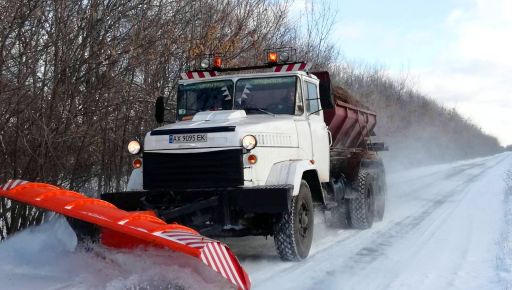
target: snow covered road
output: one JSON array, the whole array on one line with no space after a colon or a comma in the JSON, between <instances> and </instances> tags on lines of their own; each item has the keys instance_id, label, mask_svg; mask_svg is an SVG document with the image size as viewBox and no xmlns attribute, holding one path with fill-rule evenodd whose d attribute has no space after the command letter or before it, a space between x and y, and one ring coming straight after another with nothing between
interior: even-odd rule
<instances>
[{"instance_id":1,"label":"snow covered road","mask_svg":"<svg viewBox=\"0 0 512 290\"><path fill-rule=\"evenodd\" d=\"M333 229L326 227L321 214L317 215L313 248L308 259L299 263L286 263L279 261L271 239L252 237L226 240L251 275L253 289L507 289L512 289L512 191L507 188L505 177L507 171L512 170L512 153L448 164L428 167L388 175L388 199L384 221L374 224L373 228L365 231ZM99 249L92 253L72 250L76 241L65 222L55 221L18 234L0 244L0 289L169 289L215 289L218 285L174 264L180 257L162 257L157 253L131 253ZM155 286L155 279L165 283Z\"/></svg>"},{"instance_id":2,"label":"snow covered road","mask_svg":"<svg viewBox=\"0 0 512 290\"><path fill-rule=\"evenodd\" d=\"M282 263L277 260L271 239L255 242L248 239L232 242L230 246L234 249L251 275L254 289L511 289L512 219L511 202L506 194L505 172L512 169L512 154L502 154L491 157L419 169L388 176L389 196L384 222L374 224L373 228L365 231L328 229L320 222L316 223L314 244L309 259L300 263Z\"/></svg>"}]
</instances>

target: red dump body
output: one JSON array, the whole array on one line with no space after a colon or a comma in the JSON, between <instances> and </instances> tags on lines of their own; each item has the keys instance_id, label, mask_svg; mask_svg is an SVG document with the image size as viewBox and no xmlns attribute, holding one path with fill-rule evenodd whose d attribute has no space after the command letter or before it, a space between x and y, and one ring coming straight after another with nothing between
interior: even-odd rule
<instances>
[{"instance_id":1,"label":"red dump body","mask_svg":"<svg viewBox=\"0 0 512 290\"><path fill-rule=\"evenodd\" d=\"M364 146L364 138L369 136L369 135L376 126L376 113L356 107L335 99L333 108L324 109L324 121L327 124L332 135L332 149L340 149L359 148Z\"/></svg>"},{"instance_id":2,"label":"red dump body","mask_svg":"<svg viewBox=\"0 0 512 290\"><path fill-rule=\"evenodd\" d=\"M329 72L325 71L312 72L319 80L320 99L324 113L324 120L327 125L332 136L332 144L331 149L335 151L344 151L348 149L362 148L366 148L365 143L365 138L370 136L376 125L376 114L371 111L357 107L348 103L353 97L349 96L350 94L344 90L333 91ZM343 96L344 93L348 96ZM347 99L347 101L341 101Z\"/></svg>"}]
</instances>

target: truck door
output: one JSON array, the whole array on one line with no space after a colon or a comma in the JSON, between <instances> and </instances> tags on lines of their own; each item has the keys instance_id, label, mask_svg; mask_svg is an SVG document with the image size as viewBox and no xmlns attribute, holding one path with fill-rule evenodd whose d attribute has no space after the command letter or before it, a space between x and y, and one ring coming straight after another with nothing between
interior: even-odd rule
<instances>
[{"instance_id":1,"label":"truck door","mask_svg":"<svg viewBox=\"0 0 512 290\"><path fill-rule=\"evenodd\" d=\"M305 92L306 112L311 136L313 159L318 170L319 177L322 182L326 182L329 181L329 145L328 128L324 121L323 114L321 108L317 84L309 81L305 81Z\"/></svg>"},{"instance_id":2,"label":"truck door","mask_svg":"<svg viewBox=\"0 0 512 290\"><path fill-rule=\"evenodd\" d=\"M306 98L302 97L306 95L305 89L303 90L302 80L298 79L297 84L297 88L296 107L295 111L296 116L294 118L298 138L299 146L301 150L301 154L300 158L304 158L309 160L313 160L312 144L311 140L312 140L310 127L308 118L304 118L304 114L307 116L307 113L305 114L304 99L308 99Z\"/></svg>"}]
</instances>

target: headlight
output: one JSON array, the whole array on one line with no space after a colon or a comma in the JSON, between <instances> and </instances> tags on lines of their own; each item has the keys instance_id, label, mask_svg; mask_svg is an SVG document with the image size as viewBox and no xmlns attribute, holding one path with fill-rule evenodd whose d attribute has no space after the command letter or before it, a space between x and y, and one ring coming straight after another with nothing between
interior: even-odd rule
<instances>
[{"instance_id":1,"label":"headlight","mask_svg":"<svg viewBox=\"0 0 512 290\"><path fill-rule=\"evenodd\" d=\"M135 141L131 141L128 145L128 149L129 153L135 155L141 152L141 146L139 142L134 140Z\"/></svg>"},{"instance_id":2,"label":"headlight","mask_svg":"<svg viewBox=\"0 0 512 290\"><path fill-rule=\"evenodd\" d=\"M252 135L247 135L242 138L242 145L245 149L250 150L254 149L256 147L257 143L256 137Z\"/></svg>"}]
</instances>

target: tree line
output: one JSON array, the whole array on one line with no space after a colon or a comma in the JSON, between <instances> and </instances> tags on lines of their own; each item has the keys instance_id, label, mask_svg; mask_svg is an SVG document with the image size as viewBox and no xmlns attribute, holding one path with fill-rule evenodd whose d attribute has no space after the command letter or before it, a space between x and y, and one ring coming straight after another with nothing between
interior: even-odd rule
<instances>
[{"instance_id":1,"label":"tree line","mask_svg":"<svg viewBox=\"0 0 512 290\"><path fill-rule=\"evenodd\" d=\"M377 112L377 119L376 134L389 145L390 151L382 154L389 165L396 169L406 169L412 167L484 156L495 154L504 150L495 137L486 134L470 120L464 117L454 109L445 108L430 97L414 89L413 85L408 82L407 78L400 79L391 77L385 70L370 66L360 66L346 63L334 66L335 82L354 94L358 101Z\"/></svg>"}]
</instances>

